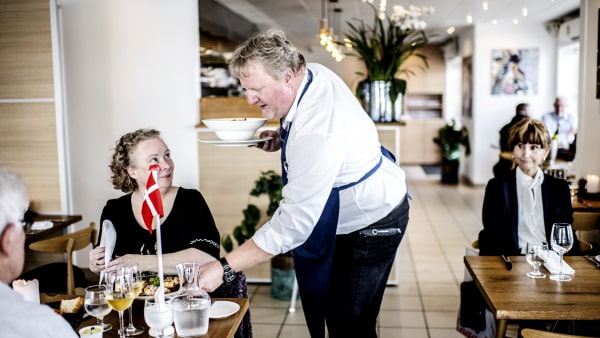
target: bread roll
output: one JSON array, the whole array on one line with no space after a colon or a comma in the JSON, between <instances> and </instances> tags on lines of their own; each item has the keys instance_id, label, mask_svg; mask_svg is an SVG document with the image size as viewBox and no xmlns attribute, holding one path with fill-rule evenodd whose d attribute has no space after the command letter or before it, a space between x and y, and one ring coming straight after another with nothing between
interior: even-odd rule
<instances>
[{"instance_id":1,"label":"bread roll","mask_svg":"<svg viewBox=\"0 0 600 338\"><path fill-rule=\"evenodd\" d=\"M69 300L61 299L60 307L60 311L63 313L75 313L79 312L80 309L84 302L84 299L81 297L77 297Z\"/></svg>"}]
</instances>

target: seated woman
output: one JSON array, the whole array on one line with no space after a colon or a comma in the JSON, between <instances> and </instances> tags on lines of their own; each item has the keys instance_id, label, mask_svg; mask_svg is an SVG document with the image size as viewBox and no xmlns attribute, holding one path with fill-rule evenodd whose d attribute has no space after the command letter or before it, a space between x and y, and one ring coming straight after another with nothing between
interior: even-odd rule
<instances>
[{"instance_id":1,"label":"seated woman","mask_svg":"<svg viewBox=\"0 0 600 338\"><path fill-rule=\"evenodd\" d=\"M513 126L509 135L509 146L512 151L516 166L507 177L493 178L487 184L484 197L482 216L483 229L479 234L478 240L480 255L519 255L524 253L527 242L550 242L550 236L553 223L560 222L572 223L573 217L570 192L567 181L544 174L540 167L550 151L550 136L543 122L538 120L528 118L521 121ZM576 254L580 252L578 241L574 233L574 246L567 254Z\"/></svg>"},{"instance_id":2,"label":"seated woman","mask_svg":"<svg viewBox=\"0 0 600 338\"><path fill-rule=\"evenodd\" d=\"M174 163L171 157L169 149L156 130L150 129L142 129L124 135L117 141L110 166L113 186L127 194L115 199L108 200L102 212L101 224L108 220L113 224L117 237L112 259L106 266L109 270L120 264L137 263L142 271L158 271L156 252L156 231L149 232L145 225L141 211L150 165L156 164L160 167L157 183L159 187L165 215L160 220L164 273L177 274L176 265L181 262L192 261L203 263L218 260L220 253L220 236L209 208L200 192L196 190L173 186ZM244 273L238 273L236 279L211 293L211 297L247 297L246 279ZM99 272L105 268L105 247L98 246L89 252L90 271ZM248 311L235 337L252 337L250 315ZM102 226L98 238L98 244L102 236Z\"/></svg>"}]
</instances>

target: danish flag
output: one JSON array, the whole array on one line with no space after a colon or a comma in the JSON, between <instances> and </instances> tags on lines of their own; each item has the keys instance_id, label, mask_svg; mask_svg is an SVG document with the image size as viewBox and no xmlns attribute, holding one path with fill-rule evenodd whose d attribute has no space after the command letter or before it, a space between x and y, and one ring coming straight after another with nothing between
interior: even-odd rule
<instances>
[{"instance_id":1,"label":"danish flag","mask_svg":"<svg viewBox=\"0 0 600 338\"><path fill-rule=\"evenodd\" d=\"M155 216L164 216L164 214L161 196L158 184L157 185L158 176L158 172L161 168L156 164L154 164L149 167L150 173L147 182L144 200L142 204L142 214L144 222L150 233L152 233L152 228L153 220Z\"/></svg>"}]
</instances>

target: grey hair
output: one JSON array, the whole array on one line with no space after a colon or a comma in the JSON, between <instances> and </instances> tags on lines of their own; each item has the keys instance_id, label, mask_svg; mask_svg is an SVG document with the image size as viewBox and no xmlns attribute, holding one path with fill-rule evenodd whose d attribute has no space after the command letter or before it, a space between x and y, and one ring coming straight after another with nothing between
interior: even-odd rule
<instances>
[{"instance_id":1,"label":"grey hair","mask_svg":"<svg viewBox=\"0 0 600 338\"><path fill-rule=\"evenodd\" d=\"M239 78L244 75L244 70L247 65L252 62L257 62L262 64L267 74L277 80L283 79L286 71L290 68L296 75L306 66L306 62L303 56L299 53L295 47L286 37L284 31L272 29L264 33L258 34L248 39L239 46L234 52L231 60L229 64L229 68L231 72L235 77Z\"/></svg>"},{"instance_id":2,"label":"grey hair","mask_svg":"<svg viewBox=\"0 0 600 338\"><path fill-rule=\"evenodd\" d=\"M0 235L3 231L7 224L21 224L24 214L29 204L29 194L27 186L21 176L14 172L4 168L0 168Z\"/></svg>"}]
</instances>

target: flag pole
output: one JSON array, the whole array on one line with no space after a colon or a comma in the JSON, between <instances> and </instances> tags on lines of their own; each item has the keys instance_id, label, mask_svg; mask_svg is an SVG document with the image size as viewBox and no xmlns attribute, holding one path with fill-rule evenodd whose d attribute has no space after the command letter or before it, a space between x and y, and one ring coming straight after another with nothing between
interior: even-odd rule
<instances>
[{"instance_id":1,"label":"flag pole","mask_svg":"<svg viewBox=\"0 0 600 338\"><path fill-rule=\"evenodd\" d=\"M156 228L157 257L158 263L159 286L156 297L157 301L161 304L165 303L164 286L163 264L162 249L162 242L160 226L160 217L161 216L157 215L153 217Z\"/></svg>"}]
</instances>

